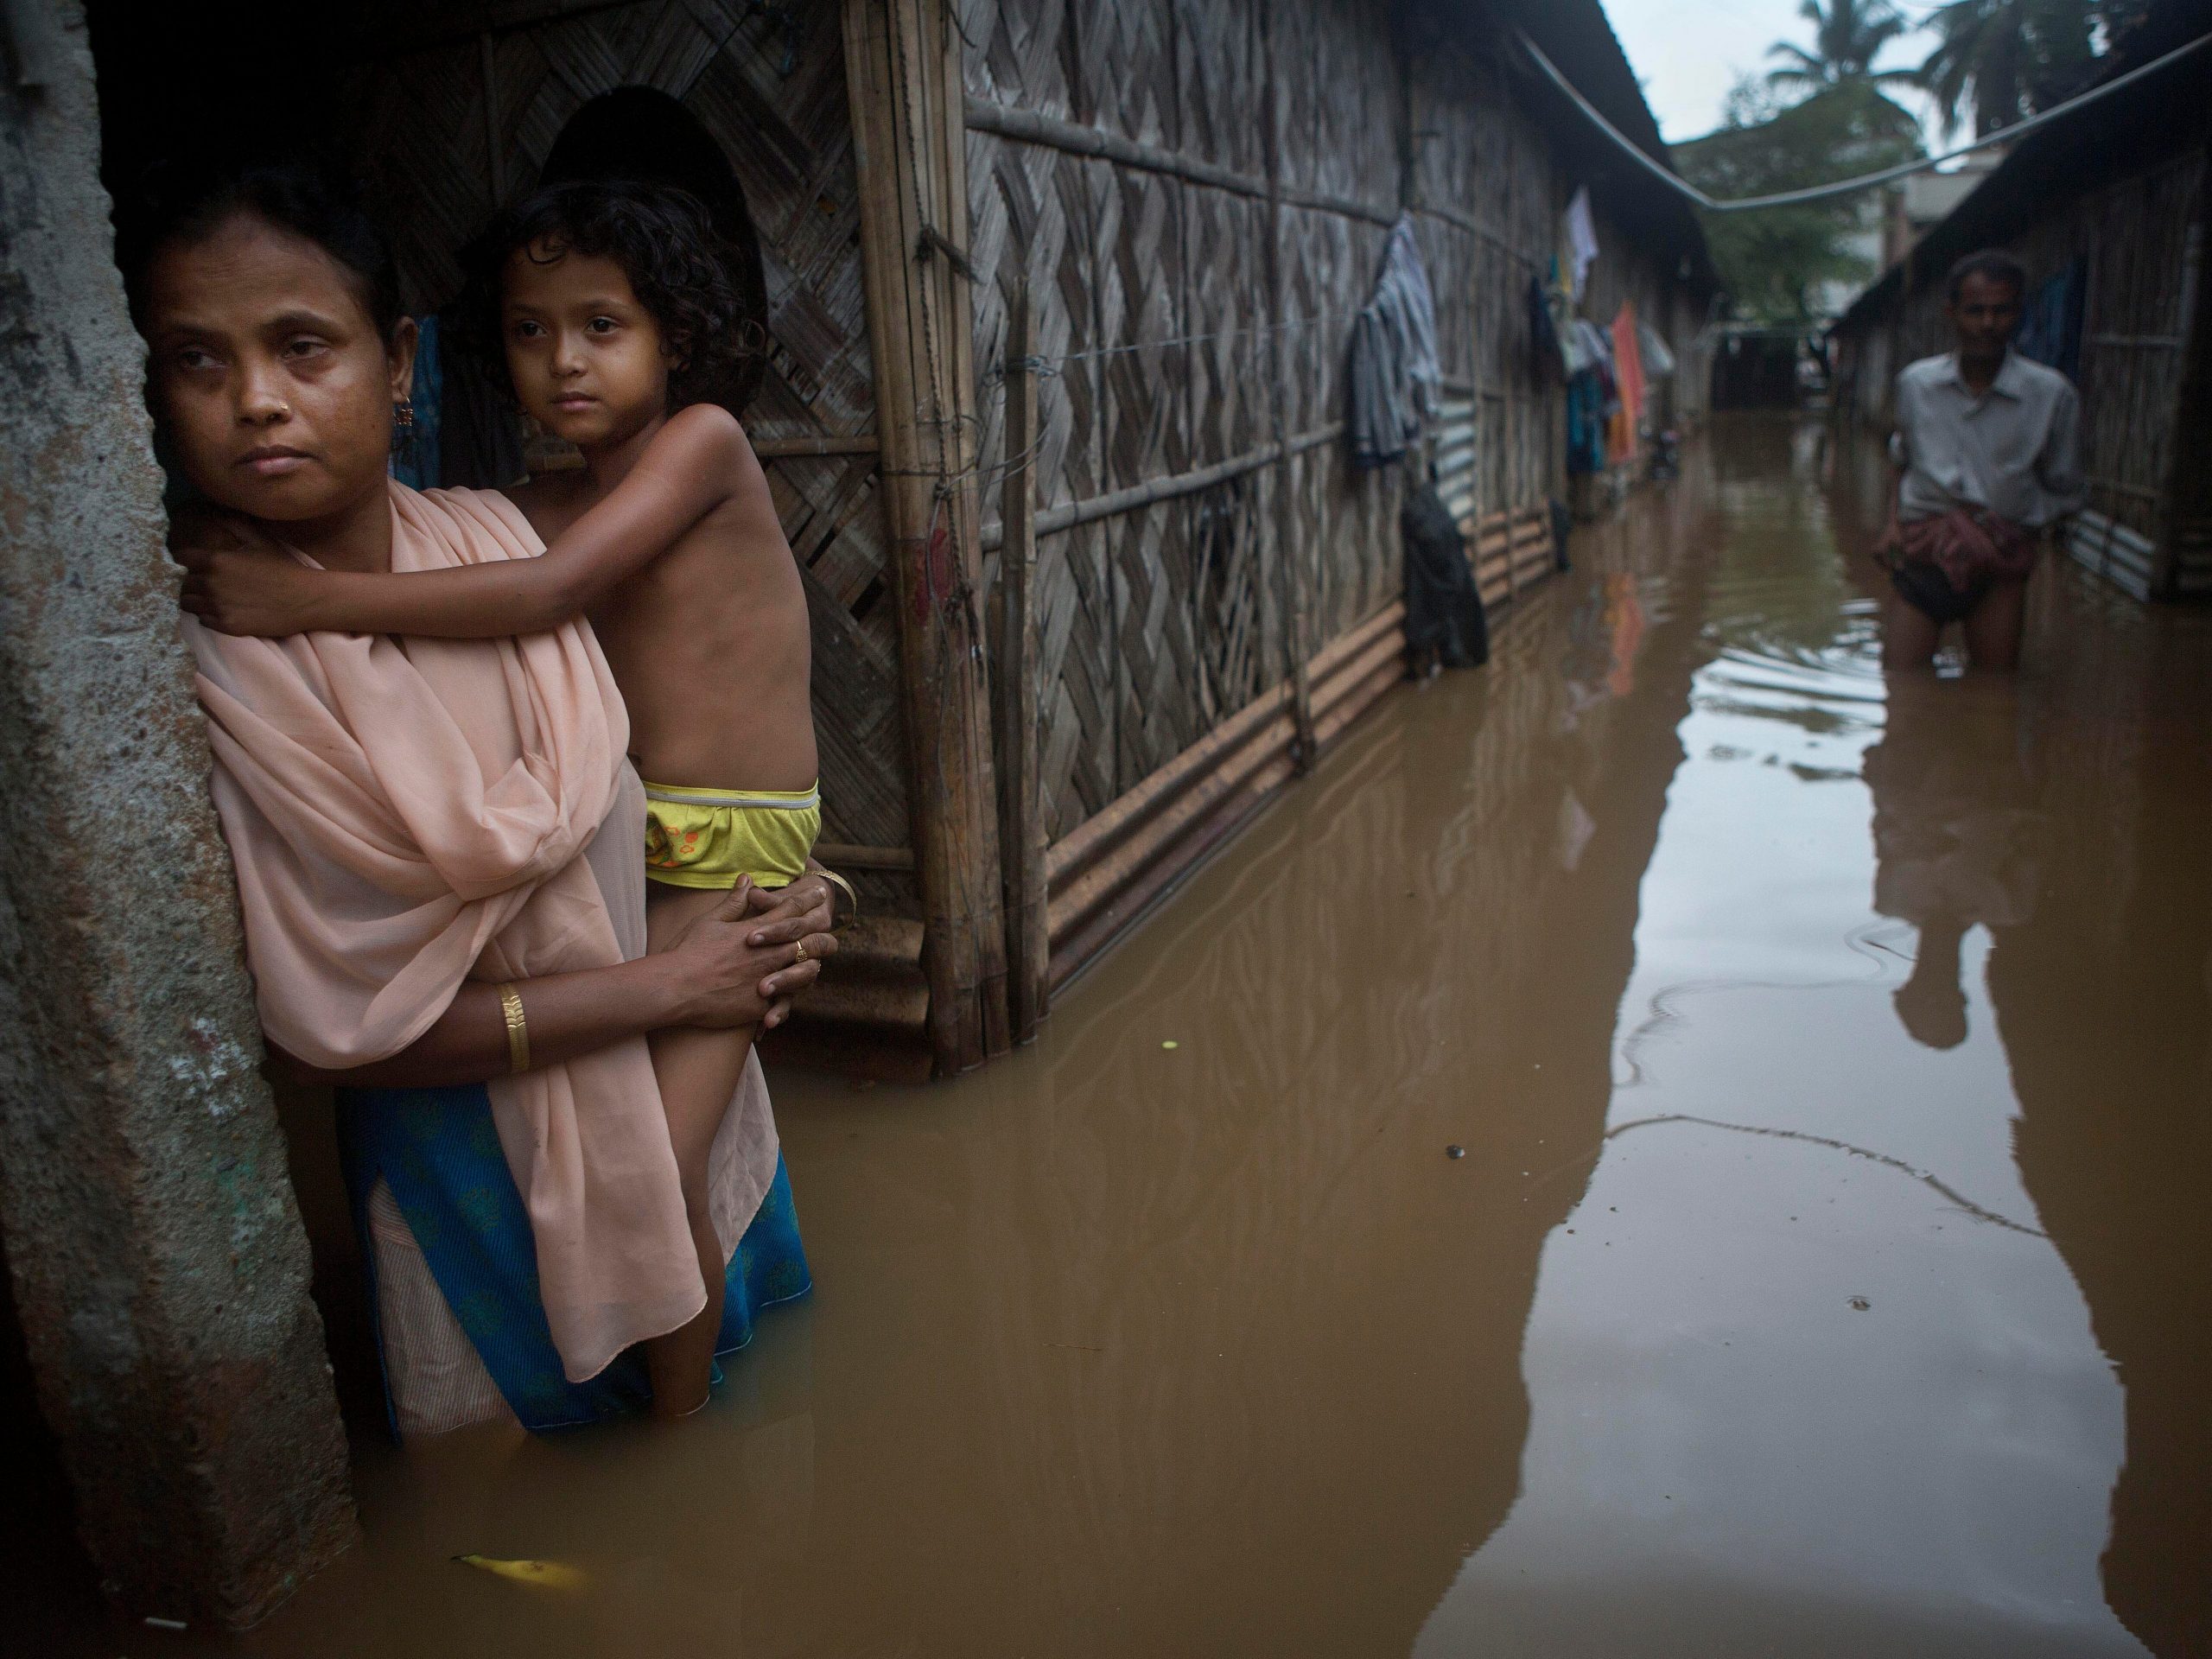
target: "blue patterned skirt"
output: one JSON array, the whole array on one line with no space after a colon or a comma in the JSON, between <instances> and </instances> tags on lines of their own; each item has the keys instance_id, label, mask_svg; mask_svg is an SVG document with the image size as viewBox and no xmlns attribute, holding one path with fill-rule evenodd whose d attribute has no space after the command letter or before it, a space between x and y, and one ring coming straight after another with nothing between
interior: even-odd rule
<instances>
[{"instance_id":1,"label":"blue patterned skirt","mask_svg":"<svg viewBox=\"0 0 2212 1659\"><path fill-rule=\"evenodd\" d=\"M374 1252L368 1233L369 1197L379 1176L387 1182L449 1306L502 1394L524 1427L538 1432L595 1421L649 1405L652 1395L642 1355L633 1347L586 1383L569 1382L552 1340L540 1297L531 1227L498 1137L484 1085L338 1090L338 1140L354 1216L372 1280L371 1306L375 1308ZM787 1173L780 1156L774 1179L729 1264L717 1356L730 1354L750 1342L756 1314L768 1306L800 1298L811 1288Z\"/></svg>"}]
</instances>

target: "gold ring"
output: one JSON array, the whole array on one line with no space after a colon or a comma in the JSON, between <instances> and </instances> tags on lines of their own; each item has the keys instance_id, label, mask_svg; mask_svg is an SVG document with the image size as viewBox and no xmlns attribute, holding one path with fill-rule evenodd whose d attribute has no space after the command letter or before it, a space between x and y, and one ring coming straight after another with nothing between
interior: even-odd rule
<instances>
[{"instance_id":1,"label":"gold ring","mask_svg":"<svg viewBox=\"0 0 2212 1659\"><path fill-rule=\"evenodd\" d=\"M803 963L810 959L805 942L803 938L796 942L795 948L796 953L795 963Z\"/></svg>"}]
</instances>

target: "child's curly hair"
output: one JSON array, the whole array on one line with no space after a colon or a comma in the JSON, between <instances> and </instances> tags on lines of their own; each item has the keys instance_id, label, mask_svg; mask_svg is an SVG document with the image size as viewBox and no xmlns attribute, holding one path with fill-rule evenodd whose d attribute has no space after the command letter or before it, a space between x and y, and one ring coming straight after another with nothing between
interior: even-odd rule
<instances>
[{"instance_id":1,"label":"child's curly hair","mask_svg":"<svg viewBox=\"0 0 2212 1659\"><path fill-rule=\"evenodd\" d=\"M689 193L670 186L617 181L578 181L544 187L501 213L465 252L461 319L465 344L498 386L509 386L502 318L502 271L514 251L555 259L569 251L611 258L622 268L639 303L652 315L677 363L669 380L671 405L710 402L729 405L741 365L759 348L748 337L741 296L706 207Z\"/></svg>"}]
</instances>

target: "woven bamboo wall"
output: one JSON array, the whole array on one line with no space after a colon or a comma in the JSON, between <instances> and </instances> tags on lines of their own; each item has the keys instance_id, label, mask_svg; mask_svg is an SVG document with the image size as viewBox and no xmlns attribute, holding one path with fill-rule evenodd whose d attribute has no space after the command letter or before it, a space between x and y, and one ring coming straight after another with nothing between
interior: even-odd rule
<instances>
[{"instance_id":1,"label":"woven bamboo wall","mask_svg":"<svg viewBox=\"0 0 2212 1659\"><path fill-rule=\"evenodd\" d=\"M1478 516L1522 508L1561 491L1563 406L1555 375L1540 368L1529 345L1528 282L1546 273L1555 247L1557 215L1571 188L1554 162L1544 135L1512 97L1503 61L1495 54L1467 54L1453 42L1427 40L1415 47L1420 67L1413 79L1414 200L1423 210L1416 221L1437 298L1446 378L1463 386L1474 403L1478 454L1473 506Z\"/></svg>"},{"instance_id":2,"label":"woven bamboo wall","mask_svg":"<svg viewBox=\"0 0 2212 1659\"><path fill-rule=\"evenodd\" d=\"M984 372L982 441L986 520L998 517L996 476L1004 462L1001 378L1007 300L1026 282L1045 374L1039 387L1039 505L1047 510L1249 453L1273 436L1264 271L1265 205L1246 195L976 130L969 135L971 257L989 279L976 291L976 353ZM1280 594L1265 556L1276 512L1274 476L1262 470L1199 493L1048 535L1040 543L1038 579L1046 788L1051 834L1065 835L1287 672ZM1097 128L1249 175L1265 167L1258 106L1261 45L1256 7L1154 1L1107 8L1049 0L973 0L965 9L968 92L989 103Z\"/></svg>"},{"instance_id":3,"label":"woven bamboo wall","mask_svg":"<svg viewBox=\"0 0 2212 1659\"><path fill-rule=\"evenodd\" d=\"M450 298L459 282L455 253L493 208L494 150L504 197L530 188L562 124L588 99L621 85L650 85L679 98L724 144L744 184L762 243L769 293L770 372L746 419L754 441L868 435L874 416L858 245L858 207L838 13L832 5L761 9L741 0L643 0L532 22L529 6L504 5L489 47L494 114L487 130L484 37L465 33L469 7L454 7L430 25L432 43L359 67L352 76L356 156L395 231L406 302L424 310ZM785 528L805 579L813 623L815 716L821 752L827 840L898 849L911 844L899 698L896 620L872 454L771 459L766 466ZM912 895L904 876L867 876L878 899L899 903Z\"/></svg>"},{"instance_id":4,"label":"woven bamboo wall","mask_svg":"<svg viewBox=\"0 0 2212 1659\"><path fill-rule=\"evenodd\" d=\"M976 295L986 521L998 518L996 477L1004 462L998 378L1009 296L1027 284L1046 377L1040 389L1039 505L1045 512L1252 453L1274 438L1274 355L1286 359L1282 432L1294 441L1341 422L1350 318L1370 290L1391 218L1408 199L1438 207L1415 221L1437 292L1446 379L1488 389L1485 507L1522 506L1551 493L1560 452L1558 397L1525 348L1524 285L1548 259L1562 188L1543 134L1515 101L1500 60L1471 59L1458 41L1402 54L1376 10L1340 0L1268 7L1249 0L1148 0L1109 7L1053 0L969 0L961 15L970 99L1127 138L1173 156L1259 180L1270 166L1269 125L1281 135L1282 315L1272 315L1267 269L1271 207L1253 194L987 130L969 131L970 251L988 279ZM1039 544L1040 678L1050 834L1062 837L1287 675L1291 663L1284 590L1294 581L1307 596L1309 653L1341 635L1396 595L1402 468L1356 474L1344 443L1332 440L1203 492L1046 536ZM1399 147L1413 128L1433 128L1407 178Z\"/></svg>"}]
</instances>

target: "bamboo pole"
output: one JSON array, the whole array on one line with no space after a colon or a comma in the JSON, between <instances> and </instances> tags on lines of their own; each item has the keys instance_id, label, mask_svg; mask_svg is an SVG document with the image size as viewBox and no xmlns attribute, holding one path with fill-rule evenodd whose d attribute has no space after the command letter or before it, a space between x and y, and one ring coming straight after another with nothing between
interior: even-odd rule
<instances>
[{"instance_id":1,"label":"bamboo pole","mask_svg":"<svg viewBox=\"0 0 2212 1659\"><path fill-rule=\"evenodd\" d=\"M1038 628L1035 609L1037 378L1034 368L1031 298L1026 276L1011 298L1006 346L1007 407L1003 437L1007 467L1001 498L1001 599L997 692L1001 757L1001 851L1004 864L1009 1034L1016 1044L1031 1041L1048 1009L1050 944L1046 921L1046 841L1039 772L1039 715L1037 678Z\"/></svg>"},{"instance_id":2,"label":"bamboo pole","mask_svg":"<svg viewBox=\"0 0 2212 1659\"><path fill-rule=\"evenodd\" d=\"M1014 141L1096 158L1252 198L1273 200L1279 192L1276 183L1119 135L1046 115L969 96L965 104L965 123L971 129ZM1328 194L1281 187L1279 194L1292 205L1388 226L1395 224L1399 210Z\"/></svg>"},{"instance_id":3,"label":"bamboo pole","mask_svg":"<svg viewBox=\"0 0 2212 1659\"><path fill-rule=\"evenodd\" d=\"M1034 533L1041 537L1210 488L1220 483L1268 466L1284 458L1285 451L1293 456L1342 437L1345 425L1339 421L1303 435L1284 446L1271 442L1243 454L1179 474L1147 480L1101 495L1044 510L1034 516ZM1007 532L1004 524L987 524L981 530L981 544L987 553L1003 547Z\"/></svg>"},{"instance_id":4,"label":"bamboo pole","mask_svg":"<svg viewBox=\"0 0 2212 1659\"><path fill-rule=\"evenodd\" d=\"M1274 442L1281 453L1276 466L1276 564L1285 592L1283 626L1289 670L1292 719L1295 734L1294 766L1300 773L1310 767L1315 757L1314 718L1307 664L1312 652L1306 581L1298 553L1299 524L1294 482L1296 471L1288 442L1290 341L1284 266L1286 229L1284 204L1282 105L1279 87L1276 31L1270 9L1260 10L1263 54L1262 93L1266 105L1268 224L1267 270L1269 320L1274 327L1272 356L1272 419Z\"/></svg>"},{"instance_id":5,"label":"bamboo pole","mask_svg":"<svg viewBox=\"0 0 2212 1659\"><path fill-rule=\"evenodd\" d=\"M751 440L756 457L764 460L780 458L830 457L879 453L879 442L874 435L857 435L849 436L818 435L759 437Z\"/></svg>"},{"instance_id":6,"label":"bamboo pole","mask_svg":"<svg viewBox=\"0 0 2212 1659\"><path fill-rule=\"evenodd\" d=\"M928 1033L938 1071L966 1070L1006 1047L1005 950L988 691L983 683L970 338L971 319L964 245L968 226L957 39L942 0L844 0L847 78L858 185L866 306L877 405L882 492L898 592L903 710L908 747L909 800L925 930L923 963L930 993Z\"/></svg>"}]
</instances>

